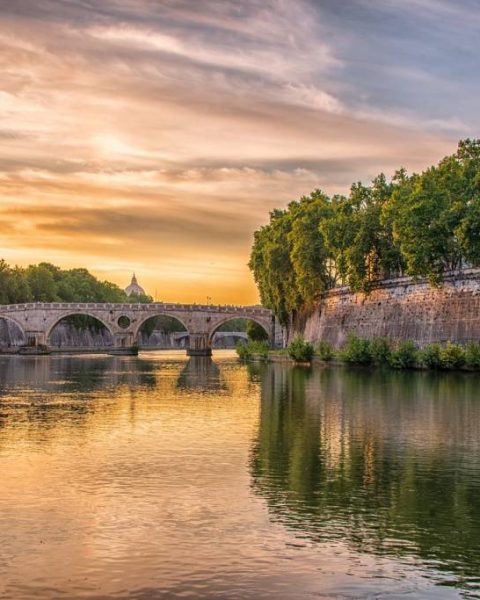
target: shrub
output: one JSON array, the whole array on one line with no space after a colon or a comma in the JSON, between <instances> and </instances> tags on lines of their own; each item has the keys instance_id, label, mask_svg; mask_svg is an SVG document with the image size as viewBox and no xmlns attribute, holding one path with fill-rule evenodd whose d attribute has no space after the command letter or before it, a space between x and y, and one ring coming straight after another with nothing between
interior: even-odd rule
<instances>
[{"instance_id":1,"label":"shrub","mask_svg":"<svg viewBox=\"0 0 480 600\"><path fill-rule=\"evenodd\" d=\"M471 342L466 345L465 350L465 363L467 367L474 369L480 369L480 342Z\"/></svg>"},{"instance_id":2,"label":"shrub","mask_svg":"<svg viewBox=\"0 0 480 600\"><path fill-rule=\"evenodd\" d=\"M238 342L235 348L238 355L241 360L247 360L251 358L251 351L248 343L240 342Z\"/></svg>"},{"instance_id":3,"label":"shrub","mask_svg":"<svg viewBox=\"0 0 480 600\"><path fill-rule=\"evenodd\" d=\"M269 343L266 341L251 341L250 344L252 354L258 355L262 358L266 359L268 357L268 353L270 348Z\"/></svg>"},{"instance_id":4,"label":"shrub","mask_svg":"<svg viewBox=\"0 0 480 600\"><path fill-rule=\"evenodd\" d=\"M377 364L388 364L391 354L391 347L390 342L387 338L383 338L375 338L371 341L370 346L370 351L373 362Z\"/></svg>"},{"instance_id":5,"label":"shrub","mask_svg":"<svg viewBox=\"0 0 480 600\"><path fill-rule=\"evenodd\" d=\"M461 345L450 342L448 342L445 346L441 347L440 354L441 364L442 368L447 369L456 369L461 367L465 364L466 358L465 351Z\"/></svg>"},{"instance_id":6,"label":"shrub","mask_svg":"<svg viewBox=\"0 0 480 600\"><path fill-rule=\"evenodd\" d=\"M255 355L259 356L264 359L268 357L269 346L268 342L262 341L250 341L246 343L240 341L236 346L236 351L241 360L247 360L251 359Z\"/></svg>"},{"instance_id":7,"label":"shrub","mask_svg":"<svg viewBox=\"0 0 480 600\"><path fill-rule=\"evenodd\" d=\"M314 355L314 348L312 344L306 341L300 335L292 341L288 347L288 353L290 357L294 360L298 362L310 362Z\"/></svg>"},{"instance_id":8,"label":"shrub","mask_svg":"<svg viewBox=\"0 0 480 600\"><path fill-rule=\"evenodd\" d=\"M442 368L441 348L440 344L432 343L424 347L419 353L419 361L425 366L431 369L438 369Z\"/></svg>"},{"instance_id":9,"label":"shrub","mask_svg":"<svg viewBox=\"0 0 480 600\"><path fill-rule=\"evenodd\" d=\"M353 334L348 334L347 342L340 353L341 358L347 362L358 364L370 364L372 361L371 344L370 340L366 339L360 338Z\"/></svg>"},{"instance_id":10,"label":"shrub","mask_svg":"<svg viewBox=\"0 0 480 600\"><path fill-rule=\"evenodd\" d=\"M321 359L325 361L331 361L334 356L334 352L333 348L329 342L323 340L319 342L316 348L316 353L319 357Z\"/></svg>"},{"instance_id":11,"label":"shrub","mask_svg":"<svg viewBox=\"0 0 480 600\"><path fill-rule=\"evenodd\" d=\"M414 344L411 340L407 340L402 342L398 344L397 348L392 352L390 358L389 363L392 367L401 369L404 368L411 368L416 365L418 353L416 348Z\"/></svg>"}]
</instances>

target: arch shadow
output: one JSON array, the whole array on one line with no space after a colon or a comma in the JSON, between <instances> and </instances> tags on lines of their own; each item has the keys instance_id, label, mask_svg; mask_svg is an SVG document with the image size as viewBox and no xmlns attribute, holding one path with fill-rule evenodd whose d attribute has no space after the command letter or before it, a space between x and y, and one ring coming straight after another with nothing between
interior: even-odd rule
<instances>
[{"instance_id":1,"label":"arch shadow","mask_svg":"<svg viewBox=\"0 0 480 600\"><path fill-rule=\"evenodd\" d=\"M233 321L240 318L244 319L248 322L249 321L253 321L263 329L267 335L269 340L271 340L271 333L270 328L266 327L264 322L254 317L246 316L230 316L223 319L217 323L209 333L208 343L210 348L213 348L213 343L215 334L217 333L220 327L221 327L230 321Z\"/></svg>"},{"instance_id":2,"label":"arch shadow","mask_svg":"<svg viewBox=\"0 0 480 600\"><path fill-rule=\"evenodd\" d=\"M0 349L19 348L27 343L27 336L24 327L15 319L9 316L0 315ZM13 331L9 325L10 323L13 327Z\"/></svg>"},{"instance_id":3,"label":"arch shadow","mask_svg":"<svg viewBox=\"0 0 480 600\"><path fill-rule=\"evenodd\" d=\"M84 312L72 311L64 314L59 318L46 330L45 339L47 345L53 348L89 348L114 347L114 333L109 325L101 318L90 312ZM99 323L107 333L106 339L102 339L101 343L97 344L85 343L86 344L70 343L65 343L60 340L55 340L55 330L62 322L73 317L86 317L95 322ZM83 327L74 324L70 324L77 333L85 336L85 332L89 329L91 334L100 335L100 331L94 332L91 331L91 325L86 325Z\"/></svg>"},{"instance_id":4,"label":"arch shadow","mask_svg":"<svg viewBox=\"0 0 480 600\"><path fill-rule=\"evenodd\" d=\"M190 335L189 329L183 319L180 318L167 312L161 312L152 314L142 320L137 326L133 335L134 341L138 344L140 348L155 349L184 348L188 348ZM171 336L170 344L162 344L148 343L148 340L156 330L152 330L147 339L142 339L142 330L149 321L153 321L161 317L165 317L180 324L185 329L177 331L165 332L161 334ZM173 341L173 337L178 337L178 341L181 342L178 346L170 345Z\"/></svg>"}]
</instances>

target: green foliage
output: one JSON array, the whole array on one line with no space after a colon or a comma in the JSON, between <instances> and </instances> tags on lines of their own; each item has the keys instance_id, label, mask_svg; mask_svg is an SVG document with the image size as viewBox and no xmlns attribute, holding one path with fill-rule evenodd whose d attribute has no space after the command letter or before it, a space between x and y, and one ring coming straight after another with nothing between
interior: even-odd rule
<instances>
[{"instance_id":1,"label":"green foliage","mask_svg":"<svg viewBox=\"0 0 480 600\"><path fill-rule=\"evenodd\" d=\"M241 360L247 360L251 358L251 352L248 343L244 343L242 340L242 342L238 342L236 345L236 350L237 354Z\"/></svg>"},{"instance_id":2,"label":"green foliage","mask_svg":"<svg viewBox=\"0 0 480 600\"><path fill-rule=\"evenodd\" d=\"M331 344L325 340L321 340L316 347L315 351L319 358L324 361L331 361L335 355L334 350Z\"/></svg>"},{"instance_id":3,"label":"green foliage","mask_svg":"<svg viewBox=\"0 0 480 600\"><path fill-rule=\"evenodd\" d=\"M253 355L261 356L259 357L263 358L267 358L270 347L270 343L263 341L254 341L250 342L247 342Z\"/></svg>"},{"instance_id":4,"label":"green foliage","mask_svg":"<svg viewBox=\"0 0 480 600\"><path fill-rule=\"evenodd\" d=\"M310 362L314 356L315 350L312 344L304 340L302 336L298 336L288 345L288 355L294 360L298 362Z\"/></svg>"},{"instance_id":5,"label":"green foliage","mask_svg":"<svg viewBox=\"0 0 480 600\"><path fill-rule=\"evenodd\" d=\"M406 273L414 277L427 277L434 286L441 284L444 272L468 265L480 266L480 140L466 140L459 142L457 152L422 173L408 175L404 169L398 170L389 182L382 173L368 185L353 183L348 196L328 196L320 190L289 204L287 210L274 210L270 215L270 222L255 233L249 264L258 287L263 305L273 309L282 324L286 324L292 313L338 283L348 284L352 290L369 291L376 280L397 276Z\"/></svg>"},{"instance_id":6,"label":"green foliage","mask_svg":"<svg viewBox=\"0 0 480 600\"><path fill-rule=\"evenodd\" d=\"M445 345L442 345L437 343L433 343L426 346L419 352L419 361L425 366L431 369L457 369L462 367L467 361L467 351L460 345L449 342Z\"/></svg>"},{"instance_id":7,"label":"green foliage","mask_svg":"<svg viewBox=\"0 0 480 600\"><path fill-rule=\"evenodd\" d=\"M254 341L268 341L269 337L268 334L262 326L252 320L248 320L246 326L246 332L249 340Z\"/></svg>"},{"instance_id":8,"label":"green foliage","mask_svg":"<svg viewBox=\"0 0 480 600\"><path fill-rule=\"evenodd\" d=\"M400 369L411 368L415 366L418 360L418 352L415 345L410 339L399 343L395 349L391 353L389 362L390 366Z\"/></svg>"},{"instance_id":9,"label":"green foliage","mask_svg":"<svg viewBox=\"0 0 480 600\"><path fill-rule=\"evenodd\" d=\"M264 359L268 358L269 346L268 342L262 341L248 341L248 343L242 342L237 343L236 347L236 351L240 359L245 360L249 360L256 356Z\"/></svg>"},{"instance_id":10,"label":"green foliage","mask_svg":"<svg viewBox=\"0 0 480 600\"><path fill-rule=\"evenodd\" d=\"M403 263L400 251L394 240L391 222L387 219L382 219L383 212L395 188L394 182L388 183L385 175L381 174L373 180L371 187L357 183L352 185L349 198L337 199L336 206L340 213L339 221L335 214L332 222L333 232L340 223L345 233L339 238L329 236L329 247L334 261L339 256L339 271L343 280L354 290L368 290L374 281L397 274L403 270ZM324 222L323 227L327 234L331 232L329 222Z\"/></svg>"},{"instance_id":11,"label":"green foliage","mask_svg":"<svg viewBox=\"0 0 480 600\"><path fill-rule=\"evenodd\" d=\"M442 346L440 351L441 365L443 369L457 369L461 367L465 364L466 358L466 354L464 348L458 344L449 342L444 346Z\"/></svg>"},{"instance_id":12,"label":"green foliage","mask_svg":"<svg viewBox=\"0 0 480 600\"><path fill-rule=\"evenodd\" d=\"M290 257L295 276L298 293L304 303L312 300L321 292L331 287L335 282L329 261L329 252L326 246L324 238L320 230L320 224L332 217L332 207L328 197L319 190L315 190L310 196L301 198L300 202L292 202L289 206L292 224L288 238L291 250Z\"/></svg>"},{"instance_id":13,"label":"green foliage","mask_svg":"<svg viewBox=\"0 0 480 600\"><path fill-rule=\"evenodd\" d=\"M132 293L128 298L128 303L147 304L154 302L152 296L145 294L140 294ZM104 282L107 283L109 282Z\"/></svg>"},{"instance_id":14,"label":"green foliage","mask_svg":"<svg viewBox=\"0 0 480 600\"><path fill-rule=\"evenodd\" d=\"M466 345L465 350L465 364L468 368L475 369L480 369L480 342L471 342Z\"/></svg>"},{"instance_id":15,"label":"green foliage","mask_svg":"<svg viewBox=\"0 0 480 600\"><path fill-rule=\"evenodd\" d=\"M251 349L252 354L259 356L264 359L267 358L270 347L269 343L266 341L249 341L248 344Z\"/></svg>"},{"instance_id":16,"label":"green foliage","mask_svg":"<svg viewBox=\"0 0 480 600\"><path fill-rule=\"evenodd\" d=\"M344 361L355 364L371 364L373 360L372 353L372 345L370 340L358 337L352 333L350 333L347 338L347 342L340 352L340 356Z\"/></svg>"},{"instance_id":17,"label":"green foliage","mask_svg":"<svg viewBox=\"0 0 480 600\"><path fill-rule=\"evenodd\" d=\"M427 345L419 351L419 362L425 366L430 369L438 369L442 368L441 345L437 343L433 343Z\"/></svg>"},{"instance_id":18,"label":"green foliage","mask_svg":"<svg viewBox=\"0 0 480 600\"><path fill-rule=\"evenodd\" d=\"M402 254L406 262L408 273L414 276L427 276L433 284L441 283L444 271L460 268L465 260L475 265L480 264L480 240L477 235L479 230L478 220L480 197L480 140L466 140L460 142L456 153L443 159L438 165L430 168L420 175L415 174L402 180L393 193L389 208L394 235L399 243Z\"/></svg>"},{"instance_id":19,"label":"green foliage","mask_svg":"<svg viewBox=\"0 0 480 600\"><path fill-rule=\"evenodd\" d=\"M274 210L270 215L270 223L255 232L253 245L249 263L259 290L262 304L273 309L281 323L286 323L291 312L300 306L303 300L298 290L295 271L291 259L291 216L288 211Z\"/></svg>"},{"instance_id":20,"label":"green foliage","mask_svg":"<svg viewBox=\"0 0 480 600\"><path fill-rule=\"evenodd\" d=\"M233 318L222 324L216 331L221 332L245 332L247 329L248 320L244 318Z\"/></svg>"},{"instance_id":21,"label":"green foliage","mask_svg":"<svg viewBox=\"0 0 480 600\"><path fill-rule=\"evenodd\" d=\"M184 325L176 318L165 315L159 315L148 319L142 324L140 331L148 337L155 331L159 331L164 334L170 334L170 333L187 331Z\"/></svg>"},{"instance_id":22,"label":"green foliage","mask_svg":"<svg viewBox=\"0 0 480 600\"><path fill-rule=\"evenodd\" d=\"M147 297L136 299L129 299L124 292L116 285L107 281L100 281L87 270L82 268L64 270L49 263L40 263L36 265L31 265L25 269L18 267L10 267L4 260L0 260L0 304L35 302L104 302L109 303L138 301L151 302L151 298Z\"/></svg>"},{"instance_id":23,"label":"green foliage","mask_svg":"<svg viewBox=\"0 0 480 600\"><path fill-rule=\"evenodd\" d=\"M372 360L375 364L382 365L388 364L390 360L392 350L390 342L387 338L380 337L376 338L373 338L370 343L370 349Z\"/></svg>"}]
</instances>

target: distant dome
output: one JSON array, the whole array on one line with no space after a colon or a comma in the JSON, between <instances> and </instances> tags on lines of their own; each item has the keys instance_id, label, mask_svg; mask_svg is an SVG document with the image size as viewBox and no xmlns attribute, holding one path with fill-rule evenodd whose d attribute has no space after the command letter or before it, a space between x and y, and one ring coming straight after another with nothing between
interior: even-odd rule
<instances>
[{"instance_id":1,"label":"distant dome","mask_svg":"<svg viewBox=\"0 0 480 600\"><path fill-rule=\"evenodd\" d=\"M133 294L138 295L145 295L145 291L144 290L138 283L135 274L133 274L132 279L130 285L127 286L124 290L128 297L129 296Z\"/></svg>"}]
</instances>

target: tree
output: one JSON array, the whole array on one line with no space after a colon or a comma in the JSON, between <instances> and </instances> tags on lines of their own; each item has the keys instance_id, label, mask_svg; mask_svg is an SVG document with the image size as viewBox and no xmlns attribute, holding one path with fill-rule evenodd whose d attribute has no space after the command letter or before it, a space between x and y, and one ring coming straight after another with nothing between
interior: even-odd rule
<instances>
[{"instance_id":1,"label":"tree","mask_svg":"<svg viewBox=\"0 0 480 600\"><path fill-rule=\"evenodd\" d=\"M336 195L330 198L319 189L289 204L286 210L273 210L270 215L270 222L255 232L249 264L258 287L262 303L273 310L284 325L293 313L338 283L348 284L351 289L368 292L376 281L406 273L415 277L426 277L435 285L441 284L444 272L468 265L480 266L480 140L467 140L459 142L457 152L420 174L408 175L404 169L398 170L389 182L384 174L377 175L369 186L358 182L352 185L348 197Z\"/></svg>"},{"instance_id":2,"label":"tree","mask_svg":"<svg viewBox=\"0 0 480 600\"><path fill-rule=\"evenodd\" d=\"M0 303L48 302L54 301L69 302L149 302L153 300L148 296L142 296L130 300L122 289L109 281L100 281L86 269L80 268L64 270L52 264L43 262L24 269L20 267L10 267L4 260L0 260Z\"/></svg>"},{"instance_id":3,"label":"tree","mask_svg":"<svg viewBox=\"0 0 480 600\"><path fill-rule=\"evenodd\" d=\"M246 332L249 340L254 341L267 341L269 337L268 334L262 326L256 322L252 320L248 320L246 328Z\"/></svg>"},{"instance_id":4,"label":"tree","mask_svg":"<svg viewBox=\"0 0 480 600\"><path fill-rule=\"evenodd\" d=\"M372 283L380 279L388 278L401 272L403 263L399 247L395 243L391 224L387 219L382 220L383 211L390 199L395 186L392 182L388 183L384 174L380 174L373 181L371 186L367 187L359 183L352 186L349 199L354 217L355 233L346 251L347 273L347 279L351 289L367 291Z\"/></svg>"},{"instance_id":5,"label":"tree","mask_svg":"<svg viewBox=\"0 0 480 600\"><path fill-rule=\"evenodd\" d=\"M293 203L289 206L292 222L291 230L288 236L291 247L290 257L296 278L296 284L303 303L311 301L317 296L334 285L335 279L335 274L332 269L331 255L325 242L325 238L319 226L331 218L332 208L328 196L319 190L315 190L310 196L304 197L297 203Z\"/></svg>"},{"instance_id":6,"label":"tree","mask_svg":"<svg viewBox=\"0 0 480 600\"><path fill-rule=\"evenodd\" d=\"M272 308L282 323L286 323L290 314L301 305L302 299L297 287L296 276L291 260L291 243L289 236L291 229L291 218L288 211L273 210L270 216L270 223L254 233L254 242L250 258L249 265L259 288L261 298L263 305Z\"/></svg>"},{"instance_id":7,"label":"tree","mask_svg":"<svg viewBox=\"0 0 480 600\"><path fill-rule=\"evenodd\" d=\"M38 302L51 302L60 301L61 299L57 292L58 292L58 287L51 269L44 263L37 265L32 265L27 268L26 274L33 301Z\"/></svg>"}]
</instances>

